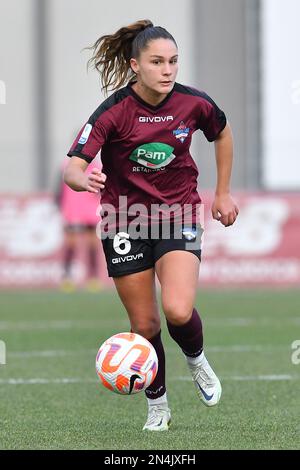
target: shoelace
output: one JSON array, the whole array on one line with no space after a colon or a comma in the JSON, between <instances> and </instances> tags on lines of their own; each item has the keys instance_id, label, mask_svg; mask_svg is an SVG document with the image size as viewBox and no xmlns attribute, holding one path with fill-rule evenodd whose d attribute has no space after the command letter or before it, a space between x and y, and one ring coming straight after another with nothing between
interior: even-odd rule
<instances>
[{"instance_id":1,"label":"shoelace","mask_svg":"<svg viewBox=\"0 0 300 470\"><path fill-rule=\"evenodd\" d=\"M194 380L199 381L199 380L205 383L206 386L213 386L215 383L215 375L213 371L207 362L205 362L200 365L194 366L191 367L191 369ZM209 369L209 373L205 370L205 366Z\"/></svg>"},{"instance_id":2,"label":"shoelace","mask_svg":"<svg viewBox=\"0 0 300 470\"><path fill-rule=\"evenodd\" d=\"M156 422L158 420L162 419L168 411L168 408L165 407L160 405L151 405L149 408L148 413L147 424L152 424Z\"/></svg>"}]
</instances>

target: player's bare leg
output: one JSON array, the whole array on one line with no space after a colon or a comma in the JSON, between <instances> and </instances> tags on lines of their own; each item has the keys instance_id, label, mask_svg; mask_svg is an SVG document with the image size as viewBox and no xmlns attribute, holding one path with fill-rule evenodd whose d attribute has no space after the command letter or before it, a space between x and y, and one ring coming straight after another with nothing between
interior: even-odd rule
<instances>
[{"instance_id":1,"label":"player's bare leg","mask_svg":"<svg viewBox=\"0 0 300 470\"><path fill-rule=\"evenodd\" d=\"M194 254L186 251L177 250L166 253L158 260L155 267L161 286L162 303L163 309L167 319L167 323L170 335L182 349L185 355L198 393L203 403L207 406L212 406L217 404L221 396L221 385L219 380L208 363L203 351L203 342L202 323L199 315L194 305L198 284L200 261Z\"/></svg>"},{"instance_id":2,"label":"player's bare leg","mask_svg":"<svg viewBox=\"0 0 300 470\"><path fill-rule=\"evenodd\" d=\"M141 335L148 339L155 348L158 358L158 370L157 375L153 383L147 389L145 393L148 401L148 419L143 429L151 431L161 431L168 430L171 417L168 405L165 384L165 356L163 347L160 336L160 315L156 296L155 281L155 273L153 268L141 272L113 278L119 295L122 302L127 311L130 321L132 331Z\"/></svg>"}]
</instances>

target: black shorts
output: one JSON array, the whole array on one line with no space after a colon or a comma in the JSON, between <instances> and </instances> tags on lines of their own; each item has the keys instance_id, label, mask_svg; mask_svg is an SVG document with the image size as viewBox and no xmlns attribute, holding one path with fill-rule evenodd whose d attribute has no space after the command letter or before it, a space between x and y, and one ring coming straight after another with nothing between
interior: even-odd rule
<instances>
[{"instance_id":1,"label":"black shorts","mask_svg":"<svg viewBox=\"0 0 300 470\"><path fill-rule=\"evenodd\" d=\"M194 254L201 260L201 242L203 230L199 224L194 224L189 226L170 227L169 232L163 232L161 225L155 230L155 234L152 232L146 236L137 237L123 230L102 240L103 247L107 264L108 275L111 277L117 277L142 271L153 267L158 259L166 253L175 250L181 250L190 252Z\"/></svg>"}]
</instances>

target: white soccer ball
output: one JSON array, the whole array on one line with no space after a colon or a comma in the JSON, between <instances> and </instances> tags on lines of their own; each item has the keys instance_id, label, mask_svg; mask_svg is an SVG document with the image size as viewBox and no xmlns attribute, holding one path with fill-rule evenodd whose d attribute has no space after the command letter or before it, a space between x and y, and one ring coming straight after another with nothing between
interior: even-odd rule
<instances>
[{"instance_id":1,"label":"white soccer ball","mask_svg":"<svg viewBox=\"0 0 300 470\"><path fill-rule=\"evenodd\" d=\"M158 368L158 358L155 350L151 343L146 339L138 334L125 332L117 334L111 337L104 342L99 349L96 358L96 371L103 385L108 389L119 394L128 395L140 392L146 389L154 381Z\"/></svg>"}]
</instances>

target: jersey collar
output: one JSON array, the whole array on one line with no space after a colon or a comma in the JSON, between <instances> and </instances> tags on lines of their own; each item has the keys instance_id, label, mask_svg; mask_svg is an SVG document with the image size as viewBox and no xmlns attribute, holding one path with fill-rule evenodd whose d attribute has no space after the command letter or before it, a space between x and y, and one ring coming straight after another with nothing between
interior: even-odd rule
<instances>
[{"instance_id":1,"label":"jersey collar","mask_svg":"<svg viewBox=\"0 0 300 470\"><path fill-rule=\"evenodd\" d=\"M135 82L136 81L132 81L128 83L126 88L127 88L131 96L132 96L140 103L144 106L150 109L155 111L155 110L159 109L169 100L173 93L175 86L175 82L172 89L164 99L164 100L159 103L159 104L155 106L148 103L141 98L132 88L132 86Z\"/></svg>"}]
</instances>

